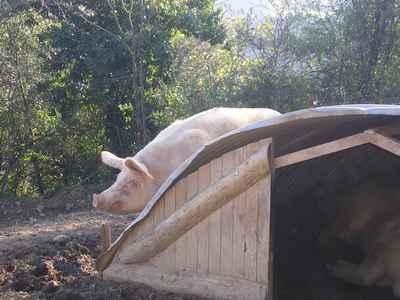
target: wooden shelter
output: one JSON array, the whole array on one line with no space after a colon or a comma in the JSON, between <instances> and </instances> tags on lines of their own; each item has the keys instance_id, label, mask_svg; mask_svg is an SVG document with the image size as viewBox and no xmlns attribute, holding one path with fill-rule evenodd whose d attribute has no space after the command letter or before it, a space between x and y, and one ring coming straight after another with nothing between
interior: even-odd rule
<instances>
[{"instance_id":1,"label":"wooden shelter","mask_svg":"<svg viewBox=\"0 0 400 300\"><path fill-rule=\"evenodd\" d=\"M369 147L378 148L394 157L400 155L400 145L395 138L400 132L400 106L388 105L348 105L316 108L298 111L255 123L225 135L202 148L176 170L165 182L140 214L97 260L97 269L102 272L105 279L126 282L139 282L161 289L213 298L234 299L273 299L273 250L275 230L271 231L271 220L275 220L270 204L285 202L321 182L321 172L331 172L333 167L338 167L337 155L356 148L358 157ZM286 172L277 174L280 168ZM388 163L392 168L396 164Z\"/></svg>"}]
</instances>

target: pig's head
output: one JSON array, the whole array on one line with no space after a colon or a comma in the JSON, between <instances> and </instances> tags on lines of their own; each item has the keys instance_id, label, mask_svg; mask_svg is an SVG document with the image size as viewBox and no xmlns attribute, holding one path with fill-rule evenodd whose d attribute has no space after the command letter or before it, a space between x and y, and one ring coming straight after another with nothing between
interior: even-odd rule
<instances>
[{"instance_id":1,"label":"pig's head","mask_svg":"<svg viewBox=\"0 0 400 300\"><path fill-rule=\"evenodd\" d=\"M103 151L101 154L101 159L103 163L109 166L120 170L120 171L114 184L106 190L99 194L93 194L93 206L98 209L112 213L117 214L136 213L141 211L147 203L157 187L155 180L145 165L133 158L120 158L109 152Z\"/></svg>"}]
</instances>

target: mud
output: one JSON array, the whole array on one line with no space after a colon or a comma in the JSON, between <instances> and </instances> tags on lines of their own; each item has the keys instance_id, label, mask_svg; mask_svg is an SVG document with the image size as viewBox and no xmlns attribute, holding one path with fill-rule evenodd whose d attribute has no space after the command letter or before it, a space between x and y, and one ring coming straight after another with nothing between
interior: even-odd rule
<instances>
[{"instance_id":1,"label":"mud","mask_svg":"<svg viewBox=\"0 0 400 300\"><path fill-rule=\"evenodd\" d=\"M115 299L201 299L188 295L179 295L157 291L147 286L136 284L125 285L102 280L94 265L95 259L101 251L99 229L103 222L111 223L114 240L128 223L132 221L133 216L113 216L89 210L88 199L69 202L71 195L59 196L55 199L27 200L0 199L0 300L19 299Z\"/></svg>"}]
</instances>

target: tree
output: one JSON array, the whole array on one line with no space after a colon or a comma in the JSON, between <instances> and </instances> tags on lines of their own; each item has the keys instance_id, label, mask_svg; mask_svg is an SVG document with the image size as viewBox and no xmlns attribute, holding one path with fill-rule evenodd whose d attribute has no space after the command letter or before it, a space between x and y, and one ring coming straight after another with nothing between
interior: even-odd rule
<instances>
[{"instance_id":1,"label":"tree","mask_svg":"<svg viewBox=\"0 0 400 300\"><path fill-rule=\"evenodd\" d=\"M9 187L14 193L18 192L18 188L27 189L31 188L24 177L29 176L34 181L37 192L41 193L45 190L40 161L42 157L39 147L41 135L38 128L47 116L43 115L41 111L45 105L43 100L37 92L38 83L47 76L40 69L41 60L40 55L40 43L37 35L48 27L49 23L39 15L30 10L6 19L0 26L0 113L1 125L0 129L1 167L3 173L0 182L0 188L3 193Z\"/></svg>"},{"instance_id":2,"label":"tree","mask_svg":"<svg viewBox=\"0 0 400 300\"><path fill-rule=\"evenodd\" d=\"M182 32L187 35L192 35L218 42L223 38L223 31L220 21L220 12L215 9L212 1L206 0L180 3L172 1L154 2L104 0L99 2L87 1L74 1L65 6L66 19L62 20L63 26L52 33L51 37L58 52L54 57L54 67L63 67L62 60L74 61L71 74L76 74L75 68L80 70L79 74L87 74L89 89L88 100L104 106L106 115L120 116L115 120L111 120L107 116L106 122L118 127L118 131L125 131L124 141L132 140L130 144L118 145L118 141L112 140L110 145L117 146L114 150L118 153L141 148L155 132L152 123L152 113L156 110L150 100L152 91L164 83L169 81L170 49L169 41L176 32ZM82 78L71 78L79 86ZM124 127L134 133L131 139ZM118 135L110 131L107 135L111 138ZM131 111L131 115L126 118L127 109ZM59 5L52 8L57 12ZM134 124L126 124L127 120ZM121 106L126 110L121 112Z\"/></svg>"}]
</instances>

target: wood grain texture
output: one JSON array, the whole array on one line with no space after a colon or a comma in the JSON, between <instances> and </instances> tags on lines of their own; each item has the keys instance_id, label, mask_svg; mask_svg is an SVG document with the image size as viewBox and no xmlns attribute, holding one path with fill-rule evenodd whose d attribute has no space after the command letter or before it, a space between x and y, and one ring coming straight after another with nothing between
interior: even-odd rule
<instances>
[{"instance_id":1,"label":"wood grain texture","mask_svg":"<svg viewBox=\"0 0 400 300\"><path fill-rule=\"evenodd\" d=\"M197 230L190 230L183 236L186 236L187 247L186 248L186 264L185 269L189 271L196 272L197 270L197 259L198 241ZM193 197L196 196L198 189L198 170L187 177L187 198L186 202L193 201Z\"/></svg>"},{"instance_id":2,"label":"wood grain texture","mask_svg":"<svg viewBox=\"0 0 400 300\"><path fill-rule=\"evenodd\" d=\"M269 286L269 239L270 167L268 157L269 142L251 144L231 152L203 166L197 171L182 179L160 199L148 216L136 228L135 239L121 249L118 258L103 273L104 278L120 281L141 282L160 289L214 298L235 299L265 299Z\"/></svg>"},{"instance_id":3,"label":"wood grain texture","mask_svg":"<svg viewBox=\"0 0 400 300\"><path fill-rule=\"evenodd\" d=\"M233 221L233 262L234 260L233 269L233 275L239 277L244 277L245 273L244 264L245 244L246 230L243 221L246 215L246 191L237 197L233 200L234 204ZM247 158L246 154L246 148L244 147L236 151L236 160L235 164L239 165Z\"/></svg>"},{"instance_id":4,"label":"wood grain texture","mask_svg":"<svg viewBox=\"0 0 400 300\"><path fill-rule=\"evenodd\" d=\"M221 213L219 209L210 215L209 220L209 266L208 268L210 273L217 274L220 272L221 260ZM210 183L215 184L222 176L222 158L217 158L211 162L211 166Z\"/></svg>"},{"instance_id":5,"label":"wood grain texture","mask_svg":"<svg viewBox=\"0 0 400 300\"><path fill-rule=\"evenodd\" d=\"M100 238L103 251L106 251L110 246L112 242L111 225L108 223L104 223L101 225Z\"/></svg>"},{"instance_id":6,"label":"wood grain texture","mask_svg":"<svg viewBox=\"0 0 400 300\"><path fill-rule=\"evenodd\" d=\"M298 163L315 158L325 155L333 153L351 148L361 145L366 144L370 142L368 134L364 133L357 134L340 139L330 142L311 147L298 151L294 152L278 157L274 159L274 167L279 168Z\"/></svg>"},{"instance_id":7,"label":"wood grain texture","mask_svg":"<svg viewBox=\"0 0 400 300\"><path fill-rule=\"evenodd\" d=\"M152 259L152 263L164 270L171 272L175 271L176 267L176 242L175 244L170 245L167 249ZM175 187L173 187L165 194L161 200L163 203L163 219L167 218L176 210L175 199Z\"/></svg>"},{"instance_id":8,"label":"wood grain texture","mask_svg":"<svg viewBox=\"0 0 400 300\"><path fill-rule=\"evenodd\" d=\"M129 265L113 263L104 271L103 275L104 279L120 282L137 282L149 285L155 288L177 293L189 294L216 299L249 300L264 300L267 292L267 285L231 277L209 274L200 274L187 271L183 271L176 273L168 273L150 264L135 264Z\"/></svg>"},{"instance_id":9,"label":"wood grain texture","mask_svg":"<svg viewBox=\"0 0 400 300\"><path fill-rule=\"evenodd\" d=\"M257 226L257 240L256 238L257 246L257 282L268 283L269 270L270 266L269 256L270 246L270 209L271 201L270 203L271 185L271 176L267 176L266 178L262 180L258 183L257 198L258 207Z\"/></svg>"},{"instance_id":10,"label":"wood grain texture","mask_svg":"<svg viewBox=\"0 0 400 300\"><path fill-rule=\"evenodd\" d=\"M233 208L234 198L231 202L230 200L225 206L221 208L221 274L225 274L229 275L233 273ZM222 175L227 176L234 171L235 167L235 150L227 153L222 156Z\"/></svg>"},{"instance_id":11,"label":"wood grain texture","mask_svg":"<svg viewBox=\"0 0 400 300\"><path fill-rule=\"evenodd\" d=\"M228 175L224 177L191 200L179 208L166 220L160 223L154 231L146 233L136 241L123 249L119 255L120 259L125 263L143 262L158 254L207 217L212 213L227 204L241 193L254 185L268 174L269 170L269 166L267 157L268 153L268 147L263 147ZM230 244L233 239L230 237ZM231 265L230 270L233 270Z\"/></svg>"},{"instance_id":12,"label":"wood grain texture","mask_svg":"<svg viewBox=\"0 0 400 300\"><path fill-rule=\"evenodd\" d=\"M246 215L244 219L244 226L246 231L245 240L244 258L245 272L245 278L252 281L256 281L257 267L257 245L256 241L257 237L257 211L258 207L257 202L257 192L259 187L259 183L258 183L248 189L246 193Z\"/></svg>"},{"instance_id":13,"label":"wood grain texture","mask_svg":"<svg viewBox=\"0 0 400 300\"><path fill-rule=\"evenodd\" d=\"M176 245L176 259L175 257L176 264L176 268L177 270L181 270L185 269L186 265L186 256L187 240L187 236L183 236L177 240ZM184 178L178 182L175 186L176 190L175 194L176 204L176 210L177 210L183 206L186 200L187 194L187 180L188 179Z\"/></svg>"},{"instance_id":14,"label":"wood grain texture","mask_svg":"<svg viewBox=\"0 0 400 300\"><path fill-rule=\"evenodd\" d=\"M197 227L198 248L197 255L198 255L197 260L197 270L202 273L207 273L209 270L209 218L204 219ZM203 166L199 169L198 180L198 192L200 193L206 189L210 185L211 179L211 172L210 163Z\"/></svg>"},{"instance_id":15,"label":"wood grain texture","mask_svg":"<svg viewBox=\"0 0 400 300\"><path fill-rule=\"evenodd\" d=\"M400 142L396 139L379 134L373 131L368 131L367 133L369 136L369 142L376 146L393 154L397 156L400 156Z\"/></svg>"}]
</instances>

